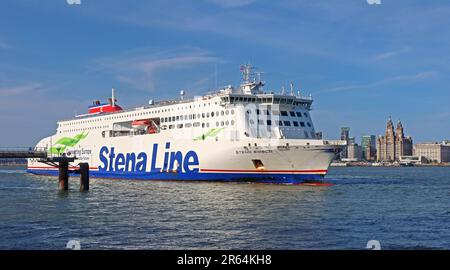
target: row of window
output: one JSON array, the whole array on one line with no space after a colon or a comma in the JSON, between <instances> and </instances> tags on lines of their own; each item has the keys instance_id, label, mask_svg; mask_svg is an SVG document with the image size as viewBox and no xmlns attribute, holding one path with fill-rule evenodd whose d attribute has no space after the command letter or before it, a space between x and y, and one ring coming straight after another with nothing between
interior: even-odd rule
<instances>
[{"instance_id":1,"label":"row of window","mask_svg":"<svg viewBox=\"0 0 450 270\"><path fill-rule=\"evenodd\" d=\"M212 112L185 115L178 116L164 117L161 118L161 122L170 122L186 120L193 120L202 118L206 118L223 116L234 115L235 112L232 108L231 110L227 110Z\"/></svg>"},{"instance_id":2,"label":"row of window","mask_svg":"<svg viewBox=\"0 0 450 270\"><path fill-rule=\"evenodd\" d=\"M279 126L286 126L291 127L289 126L300 127L305 127L305 122L293 121L288 121L274 120L275 124ZM258 122L259 125L264 125L264 124L268 125L272 125L273 120L267 120L265 121L261 119L259 119ZM249 122L250 124L254 124L254 120L250 118ZM312 127L311 123L307 122L306 121L306 125L309 127Z\"/></svg>"},{"instance_id":3,"label":"row of window","mask_svg":"<svg viewBox=\"0 0 450 270\"><path fill-rule=\"evenodd\" d=\"M281 104L287 104L297 106L306 106L305 102L298 101L292 98L285 98L263 97L236 97L230 96L232 97L222 97L222 101L224 102L237 103L237 102L244 103L262 103Z\"/></svg>"},{"instance_id":4,"label":"row of window","mask_svg":"<svg viewBox=\"0 0 450 270\"><path fill-rule=\"evenodd\" d=\"M298 117L302 117L302 112L286 111L282 111L272 110L274 111L264 110L256 109L256 114L259 115L263 114L266 115L278 115L285 116ZM308 116L307 112L303 113L303 116L307 118ZM252 110L247 110L248 115L249 114L252 114Z\"/></svg>"},{"instance_id":5,"label":"row of window","mask_svg":"<svg viewBox=\"0 0 450 270\"><path fill-rule=\"evenodd\" d=\"M209 122L205 123L195 122L193 123L188 123L182 124L184 123L176 124L172 124L167 127L170 129L174 129L176 128L178 129L196 127L208 128L210 127L210 123ZM235 125L235 121L234 120L228 121L229 120L225 121L216 122L216 127L223 126ZM164 130L167 126L162 126L162 127Z\"/></svg>"}]
</instances>

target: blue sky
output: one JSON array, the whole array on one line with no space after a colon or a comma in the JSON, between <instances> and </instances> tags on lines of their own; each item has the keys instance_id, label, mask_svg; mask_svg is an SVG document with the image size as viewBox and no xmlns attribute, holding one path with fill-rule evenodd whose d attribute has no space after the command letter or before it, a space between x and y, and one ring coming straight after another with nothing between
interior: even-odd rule
<instances>
[{"instance_id":1,"label":"blue sky","mask_svg":"<svg viewBox=\"0 0 450 270\"><path fill-rule=\"evenodd\" d=\"M185 89L190 97L213 89L217 85L238 84L240 80L239 65L248 61L263 71L268 90L278 91L292 81L305 94L311 94L315 99L313 115L316 129L323 131L326 138L338 138L340 126L351 126L351 136L359 137L364 134L383 134L388 116L402 120L407 135L413 136L415 142L450 139L450 71L450 1L385 0L379 5L369 5L366 0L295 0L280 1L232 0L228 1L212 0L143 1L81 0L81 5L68 5L65 0L5 0L0 11L0 121L2 125L1 146L32 146L37 140L54 132L57 120L85 112L94 99L109 97L111 87L115 87L121 106L129 107L145 104L151 99L177 98L180 89Z\"/></svg>"}]
</instances>

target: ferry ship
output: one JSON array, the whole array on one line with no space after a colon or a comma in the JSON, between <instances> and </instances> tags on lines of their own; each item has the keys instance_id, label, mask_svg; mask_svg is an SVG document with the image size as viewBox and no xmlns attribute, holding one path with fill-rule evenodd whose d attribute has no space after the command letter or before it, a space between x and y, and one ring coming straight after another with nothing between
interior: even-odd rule
<instances>
[{"instance_id":1,"label":"ferry ship","mask_svg":"<svg viewBox=\"0 0 450 270\"><path fill-rule=\"evenodd\" d=\"M74 157L75 161L69 165L71 169L76 169L80 161L89 163L90 177L101 178L148 180L245 181L276 183L300 183L316 181L322 181L333 159L345 145L345 141L331 141L317 138L310 113L313 99L294 92L292 83L290 93L280 92L276 93L263 91L264 83L250 65L243 65L241 69L244 81L236 89L230 85L211 93L192 98L186 98L185 92L181 91L179 99L155 102L151 99L147 105L130 109L124 109L118 105L113 88L111 98L105 103L95 101L86 114L58 122L56 133L39 141L36 147L48 149L48 155ZM27 171L34 174L57 175L57 168L40 162L35 159L29 159Z\"/></svg>"}]
</instances>

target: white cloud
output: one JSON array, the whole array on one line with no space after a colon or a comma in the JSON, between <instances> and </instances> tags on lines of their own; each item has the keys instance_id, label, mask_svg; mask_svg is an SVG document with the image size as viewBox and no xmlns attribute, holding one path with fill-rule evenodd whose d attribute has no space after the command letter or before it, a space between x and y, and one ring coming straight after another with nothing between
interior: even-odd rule
<instances>
[{"instance_id":1,"label":"white cloud","mask_svg":"<svg viewBox=\"0 0 450 270\"><path fill-rule=\"evenodd\" d=\"M41 89L42 85L41 83L35 82L30 82L32 83L27 83L11 86L4 86L0 87L0 95L3 97L11 96L15 96L24 94L38 91Z\"/></svg>"},{"instance_id":2,"label":"white cloud","mask_svg":"<svg viewBox=\"0 0 450 270\"><path fill-rule=\"evenodd\" d=\"M139 90L143 90L150 91L155 90L159 79L159 75L164 73L167 74L176 70L192 68L196 66L209 63L220 62L221 60L207 51L193 48L178 48L180 49L162 51L154 49L138 49L127 52L122 55L96 60L94 67L90 67L95 71L100 71L113 74L118 81L125 83Z\"/></svg>"},{"instance_id":3,"label":"white cloud","mask_svg":"<svg viewBox=\"0 0 450 270\"><path fill-rule=\"evenodd\" d=\"M410 51L410 49L408 48L403 48L401 49L392 51L384 52L378 54L374 56L372 60L375 61L381 61L393 58L404 53L406 53Z\"/></svg>"},{"instance_id":4,"label":"white cloud","mask_svg":"<svg viewBox=\"0 0 450 270\"><path fill-rule=\"evenodd\" d=\"M356 84L340 86L321 90L315 92L314 94L334 93L339 92L355 90L365 90L390 84L391 83L405 83L405 84L409 83L416 82L432 78L438 75L433 71L425 71L423 72L419 72L415 74L401 75L386 78L376 82L365 84Z\"/></svg>"}]
</instances>

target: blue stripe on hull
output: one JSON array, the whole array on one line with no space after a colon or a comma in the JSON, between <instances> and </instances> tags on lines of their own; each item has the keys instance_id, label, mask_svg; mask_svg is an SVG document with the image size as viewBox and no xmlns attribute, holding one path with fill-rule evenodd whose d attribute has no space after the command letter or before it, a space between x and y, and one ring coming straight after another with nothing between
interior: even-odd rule
<instances>
[{"instance_id":1,"label":"blue stripe on hull","mask_svg":"<svg viewBox=\"0 0 450 270\"><path fill-rule=\"evenodd\" d=\"M303 183L309 181L321 181L324 179L324 175L320 174L268 174L246 173L152 173L148 172L142 173L125 172L127 173L98 171L90 171L90 176L94 178L109 178L135 180L168 180L191 181L227 181L240 182L244 181L251 182L276 183ZM30 173L40 175L51 175L58 176L58 170L26 170ZM71 172L70 176L78 176Z\"/></svg>"}]
</instances>

